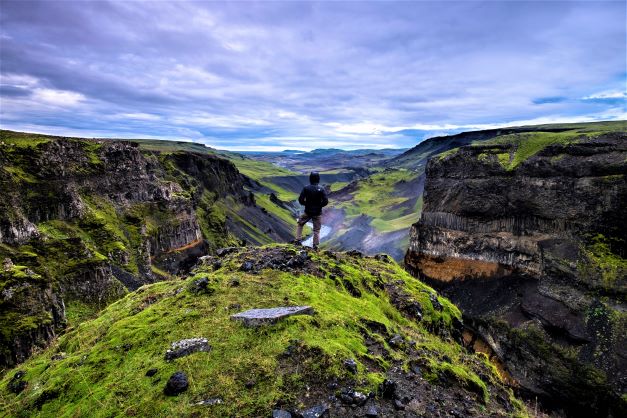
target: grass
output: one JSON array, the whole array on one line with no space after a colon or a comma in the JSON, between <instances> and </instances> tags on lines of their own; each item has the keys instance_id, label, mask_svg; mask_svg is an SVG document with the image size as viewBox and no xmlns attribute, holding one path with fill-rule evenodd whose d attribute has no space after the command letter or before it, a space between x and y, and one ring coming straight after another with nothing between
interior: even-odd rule
<instances>
[{"instance_id":1,"label":"grass","mask_svg":"<svg viewBox=\"0 0 627 418\"><path fill-rule=\"evenodd\" d=\"M0 386L0 410L17 416L80 416L101 417L117 415L153 416L184 416L209 413L215 416L267 416L279 398L297 407L304 387L319 379L350 378L342 365L344 358L356 358L358 363L357 387L364 391L374 390L384 377L383 372L369 371L364 362L368 357L363 335L365 320L381 324L391 332L399 332L417 341L428 357L434 373L451 373L466 386L485 386L478 374L477 357L468 354L459 346L426 331L425 324L440 322L445 325L461 313L442 297L443 312L435 311L429 299L432 290L406 273L400 266L371 259L333 258L320 254L313 257L317 265L339 269L345 278L361 291L361 298L353 297L336 279L266 269L260 276L239 272L239 262L227 261L217 272L203 267L185 281L165 282L145 286L109 306L95 319L80 324L53 344L49 349L27 361L18 369L26 372L27 387L19 396L9 393L6 385L14 373L6 374ZM234 304L241 304L241 309L278 306L286 304L314 306L316 315L291 317L273 326L259 329L246 328L229 319ZM376 283L382 280L401 280L402 286L423 306L425 318L422 325L407 319L393 306L383 290L377 290ZM171 342L190 337L207 337L212 347L210 353L198 353L170 362L164 361L164 354ZM186 372L190 380L190 390L175 398L163 396L162 389L167 378L177 369ZM280 355L297 340L302 356L294 366L286 365ZM194 294L187 290L193 281L203 277L208 278L214 294ZM195 405L201 399L220 397L224 402L208 409ZM404 360L405 353L388 347L391 357ZM158 368L155 378L145 377L146 370ZM235 288L228 284L236 277L241 285ZM50 359L56 353L64 353L61 360ZM443 354L448 356L446 363L439 359ZM255 382L252 388L245 387L250 380Z\"/></svg>"},{"instance_id":2,"label":"grass","mask_svg":"<svg viewBox=\"0 0 627 418\"><path fill-rule=\"evenodd\" d=\"M509 171L513 170L523 162L535 155L550 145L575 143L579 141L588 138L577 131L567 131L565 132L536 132L506 135L499 136L491 140L478 142L474 144L479 145L500 145L509 144L514 146L514 150L512 154L506 153L501 153L497 154L497 158L500 164Z\"/></svg>"},{"instance_id":3,"label":"grass","mask_svg":"<svg viewBox=\"0 0 627 418\"><path fill-rule=\"evenodd\" d=\"M398 170L388 170L374 174L365 179L358 181L357 188L352 194L352 200L335 204L331 202L335 207L344 209L346 215L349 219L362 215L373 217L372 226L380 232L389 232L407 228L420 217L421 203L415 205L411 208L393 208L406 202L410 198L401 196L395 191L395 187L402 182L413 181L419 174L405 169Z\"/></svg>"},{"instance_id":4,"label":"grass","mask_svg":"<svg viewBox=\"0 0 627 418\"><path fill-rule=\"evenodd\" d=\"M224 154L230 161L234 163L237 168L241 173L265 186L274 191L281 200L286 201L293 201L299 196L295 193L287 190L273 183L271 178L281 176L296 176L300 174L267 162L255 160L239 154L232 153Z\"/></svg>"}]
</instances>

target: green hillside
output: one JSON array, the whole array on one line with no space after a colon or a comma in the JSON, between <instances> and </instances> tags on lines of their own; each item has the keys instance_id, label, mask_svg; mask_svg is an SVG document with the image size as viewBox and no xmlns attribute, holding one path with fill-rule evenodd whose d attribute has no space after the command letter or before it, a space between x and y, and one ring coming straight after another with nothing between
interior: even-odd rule
<instances>
[{"instance_id":1,"label":"green hillside","mask_svg":"<svg viewBox=\"0 0 627 418\"><path fill-rule=\"evenodd\" d=\"M503 384L493 365L480 355L470 354L456 342L459 337L457 308L386 257L363 258L358 254L332 253L305 253L295 246L273 246L232 250L232 254L207 258L185 281L167 281L141 287L102 311L97 318L74 327L39 354L5 374L0 385L0 410L3 416L53 416L82 417L135 416L269 416L273 407L294 411L324 403L331 407L333 416L351 416L362 413L368 405L376 405L382 413L393 413L393 392L410 408L423 409L434 402L446 402L446 408L466 411L467 416L525 416L524 408ZM236 312L252 308L264 308L305 304L314 308L315 314L289 317L273 325L250 329L229 318ZM172 343L187 338L206 338L211 348L169 361L164 356ZM175 371L183 371L189 379L189 388L178 396L165 396L163 387ZM373 394L367 405L338 407L342 394ZM414 403L400 395L413 392ZM355 360L354 366L347 367L346 360ZM340 396L334 403L329 396Z\"/></svg>"}]
</instances>

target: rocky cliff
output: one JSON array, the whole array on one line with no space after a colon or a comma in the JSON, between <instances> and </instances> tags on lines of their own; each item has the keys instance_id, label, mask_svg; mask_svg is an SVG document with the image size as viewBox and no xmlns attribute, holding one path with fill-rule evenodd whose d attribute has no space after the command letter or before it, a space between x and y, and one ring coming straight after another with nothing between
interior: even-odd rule
<instances>
[{"instance_id":1,"label":"rocky cliff","mask_svg":"<svg viewBox=\"0 0 627 418\"><path fill-rule=\"evenodd\" d=\"M158 152L142 150L135 142L92 140L39 136L2 131L0 138L0 260L6 261L0 271L0 365L11 365L24 360L34 346L44 344L69 322L73 325L107 304L146 283L173 277L193 265L198 257L214 249L242 242L258 242L264 237L250 222L274 225L273 239L289 239L290 228L256 205L251 193L256 185L240 173L231 162L214 155L186 152ZM228 227L243 221L243 213L247 224L239 228Z\"/></svg>"},{"instance_id":2,"label":"rocky cliff","mask_svg":"<svg viewBox=\"0 0 627 418\"><path fill-rule=\"evenodd\" d=\"M413 226L405 263L410 271L442 289L463 311L474 332L468 335L469 344L478 338L487 343L490 354L499 358L522 390L573 416L616 416L624 412L627 369L625 297L627 288L626 235L627 203L627 127L623 124L591 130L574 130L557 133L540 132L507 135L477 144L462 147L432 158L427 165L423 212L419 222Z\"/></svg>"}]
</instances>

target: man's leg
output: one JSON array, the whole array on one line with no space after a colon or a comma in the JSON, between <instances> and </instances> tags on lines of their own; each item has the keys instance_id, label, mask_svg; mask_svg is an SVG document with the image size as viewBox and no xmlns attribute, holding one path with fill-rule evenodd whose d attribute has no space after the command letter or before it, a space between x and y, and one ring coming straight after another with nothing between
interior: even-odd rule
<instances>
[{"instance_id":1,"label":"man's leg","mask_svg":"<svg viewBox=\"0 0 627 418\"><path fill-rule=\"evenodd\" d=\"M321 216L314 216L316 217L312 217L313 223L313 243L314 247L318 247L320 239L321 221Z\"/></svg>"},{"instance_id":2,"label":"man's leg","mask_svg":"<svg viewBox=\"0 0 627 418\"><path fill-rule=\"evenodd\" d=\"M310 217L305 213L303 213L299 218L297 221L297 225L296 240L298 242L302 241L302 231L305 224L309 221Z\"/></svg>"}]
</instances>

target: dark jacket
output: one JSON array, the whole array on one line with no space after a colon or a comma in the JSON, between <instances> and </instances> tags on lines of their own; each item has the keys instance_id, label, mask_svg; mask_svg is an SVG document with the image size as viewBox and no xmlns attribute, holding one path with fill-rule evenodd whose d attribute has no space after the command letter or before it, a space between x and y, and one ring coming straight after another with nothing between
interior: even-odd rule
<instances>
[{"instance_id":1,"label":"dark jacket","mask_svg":"<svg viewBox=\"0 0 627 418\"><path fill-rule=\"evenodd\" d=\"M298 200L300 204L305 206L305 214L312 216L318 216L322 213L322 208L328 204L328 199L324 188L318 184L311 184L304 187L300 195Z\"/></svg>"}]
</instances>

